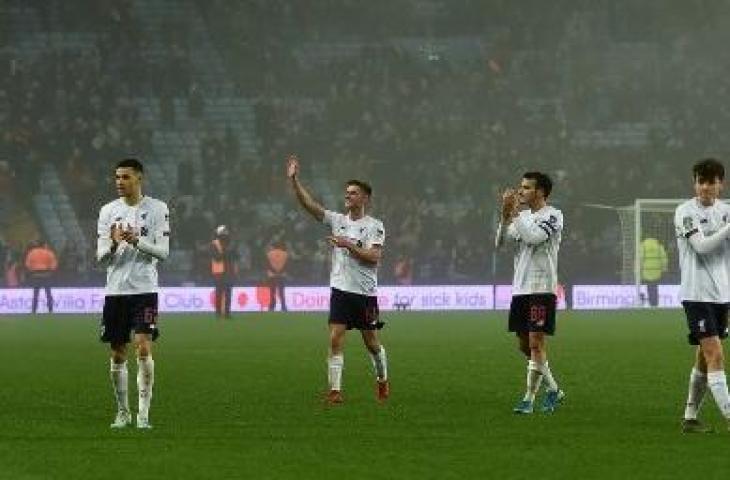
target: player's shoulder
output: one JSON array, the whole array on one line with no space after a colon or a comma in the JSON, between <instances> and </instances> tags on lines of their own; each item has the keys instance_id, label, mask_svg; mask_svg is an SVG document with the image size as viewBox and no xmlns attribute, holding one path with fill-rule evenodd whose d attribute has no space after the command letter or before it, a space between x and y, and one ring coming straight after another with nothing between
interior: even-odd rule
<instances>
[{"instance_id":1,"label":"player's shoulder","mask_svg":"<svg viewBox=\"0 0 730 480\"><path fill-rule=\"evenodd\" d=\"M334 210L324 209L323 221L336 222L342 222L347 216L343 214Z\"/></svg>"},{"instance_id":2,"label":"player's shoulder","mask_svg":"<svg viewBox=\"0 0 730 480\"><path fill-rule=\"evenodd\" d=\"M146 203L152 208L156 210L167 210L168 208L167 203L159 199L154 198L152 197L146 196L145 199Z\"/></svg>"},{"instance_id":3,"label":"player's shoulder","mask_svg":"<svg viewBox=\"0 0 730 480\"><path fill-rule=\"evenodd\" d=\"M681 214L688 214L697 212L697 207L695 199L690 199L683 202L678 205L675 211L678 215Z\"/></svg>"},{"instance_id":4,"label":"player's shoulder","mask_svg":"<svg viewBox=\"0 0 730 480\"><path fill-rule=\"evenodd\" d=\"M366 217L369 224L375 227L378 227L382 228L383 226L383 220L379 219L369 215Z\"/></svg>"},{"instance_id":5,"label":"player's shoulder","mask_svg":"<svg viewBox=\"0 0 730 480\"><path fill-rule=\"evenodd\" d=\"M123 202L121 198L118 198L108 202L101 207L100 211L100 215L104 215L109 213L115 210L121 206Z\"/></svg>"},{"instance_id":6,"label":"player's shoulder","mask_svg":"<svg viewBox=\"0 0 730 480\"><path fill-rule=\"evenodd\" d=\"M545 220L551 223L562 222L563 218L563 214L561 210L551 205L547 205L536 214L541 220Z\"/></svg>"}]
</instances>

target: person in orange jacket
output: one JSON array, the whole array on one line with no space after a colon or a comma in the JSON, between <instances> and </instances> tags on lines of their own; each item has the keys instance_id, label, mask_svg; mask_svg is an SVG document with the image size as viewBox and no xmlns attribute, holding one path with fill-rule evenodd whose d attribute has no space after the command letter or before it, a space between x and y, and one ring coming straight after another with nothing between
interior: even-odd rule
<instances>
[{"instance_id":1,"label":"person in orange jacket","mask_svg":"<svg viewBox=\"0 0 730 480\"><path fill-rule=\"evenodd\" d=\"M218 318L224 317L230 319L232 290L233 282L237 275L236 252L231 246L229 230L225 225L219 225L215 231L215 237L211 244L211 274L214 280L215 290L215 311Z\"/></svg>"},{"instance_id":2,"label":"person in orange jacket","mask_svg":"<svg viewBox=\"0 0 730 480\"><path fill-rule=\"evenodd\" d=\"M45 291L49 314L53 312L53 299L51 289L52 278L58 267L58 262L55 253L47 243L40 241L32 243L25 256L25 268L27 272L27 282L33 289L32 312L34 315L37 311L39 292L42 287Z\"/></svg>"},{"instance_id":3,"label":"person in orange jacket","mask_svg":"<svg viewBox=\"0 0 730 480\"><path fill-rule=\"evenodd\" d=\"M285 291L286 266L288 258L288 252L283 242L278 242L269 246L266 253L268 262L267 269L267 277L270 290L270 296L269 311L275 311L276 299L278 295L282 311L287 311L285 296Z\"/></svg>"}]
</instances>

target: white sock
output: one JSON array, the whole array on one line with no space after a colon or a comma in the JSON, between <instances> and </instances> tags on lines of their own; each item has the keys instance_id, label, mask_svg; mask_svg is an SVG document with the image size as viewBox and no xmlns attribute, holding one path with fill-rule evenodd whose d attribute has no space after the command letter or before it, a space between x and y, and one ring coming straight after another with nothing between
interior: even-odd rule
<instances>
[{"instance_id":1,"label":"white sock","mask_svg":"<svg viewBox=\"0 0 730 480\"><path fill-rule=\"evenodd\" d=\"M527 374L527 389L523 400L527 401L534 402L535 396L540 386L543 376L538 366L537 362L531 360L528 361Z\"/></svg>"},{"instance_id":2,"label":"white sock","mask_svg":"<svg viewBox=\"0 0 730 480\"><path fill-rule=\"evenodd\" d=\"M707 377L708 381L708 385L712 393L714 399L721 412L725 418L730 419L730 395L728 392L726 377L724 370L720 370L716 371L708 372Z\"/></svg>"},{"instance_id":3,"label":"white sock","mask_svg":"<svg viewBox=\"0 0 730 480\"><path fill-rule=\"evenodd\" d=\"M696 419L700 409L704 395L707 389L707 375L696 368L693 368L690 375L688 394L684 416L685 419Z\"/></svg>"},{"instance_id":4,"label":"white sock","mask_svg":"<svg viewBox=\"0 0 730 480\"><path fill-rule=\"evenodd\" d=\"M342 373L344 366L344 355L339 354L337 355L331 355L328 359L328 379L330 390L341 391Z\"/></svg>"},{"instance_id":5,"label":"white sock","mask_svg":"<svg viewBox=\"0 0 730 480\"><path fill-rule=\"evenodd\" d=\"M546 381L546 386L547 390L552 391L558 391L559 387L552 374L547 361L543 364L538 364L538 367L543 376L545 383Z\"/></svg>"},{"instance_id":6,"label":"white sock","mask_svg":"<svg viewBox=\"0 0 730 480\"><path fill-rule=\"evenodd\" d=\"M382 382L386 381L388 377L387 372L387 357L386 352L382 344L377 354L370 353L371 360L378 380Z\"/></svg>"},{"instance_id":7,"label":"white sock","mask_svg":"<svg viewBox=\"0 0 730 480\"><path fill-rule=\"evenodd\" d=\"M154 385L154 361L150 355L146 357L137 357L138 369L137 377L139 405L138 406L140 415L144 416L148 416L151 402L153 385Z\"/></svg>"},{"instance_id":8,"label":"white sock","mask_svg":"<svg viewBox=\"0 0 730 480\"><path fill-rule=\"evenodd\" d=\"M110 359L110 376L118 409L119 410L129 411L128 388L128 375L127 362L115 363L113 359Z\"/></svg>"}]
</instances>

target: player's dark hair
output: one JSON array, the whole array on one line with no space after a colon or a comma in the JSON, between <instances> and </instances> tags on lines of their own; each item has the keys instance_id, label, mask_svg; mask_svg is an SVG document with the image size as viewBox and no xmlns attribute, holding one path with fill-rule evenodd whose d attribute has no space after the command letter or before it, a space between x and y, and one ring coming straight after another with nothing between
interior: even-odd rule
<instances>
[{"instance_id":1,"label":"player's dark hair","mask_svg":"<svg viewBox=\"0 0 730 480\"><path fill-rule=\"evenodd\" d=\"M348 180L345 185L348 186L356 186L358 187L369 196L372 196L372 187L366 182L354 179L350 180Z\"/></svg>"},{"instance_id":2,"label":"player's dark hair","mask_svg":"<svg viewBox=\"0 0 730 480\"><path fill-rule=\"evenodd\" d=\"M692 170L694 180L714 182L717 179L723 182L725 174L725 170L723 164L714 158L706 158L695 163Z\"/></svg>"},{"instance_id":3,"label":"player's dark hair","mask_svg":"<svg viewBox=\"0 0 730 480\"><path fill-rule=\"evenodd\" d=\"M134 158L125 158L117 163L116 168L130 168L137 172L141 174L144 172L144 168L141 162Z\"/></svg>"},{"instance_id":4,"label":"player's dark hair","mask_svg":"<svg viewBox=\"0 0 730 480\"><path fill-rule=\"evenodd\" d=\"M551 193L553 184L551 179L548 175L541 172L532 171L530 172L526 172L523 176L524 179L530 180L534 180L536 188L543 191L544 198L548 198Z\"/></svg>"}]
</instances>

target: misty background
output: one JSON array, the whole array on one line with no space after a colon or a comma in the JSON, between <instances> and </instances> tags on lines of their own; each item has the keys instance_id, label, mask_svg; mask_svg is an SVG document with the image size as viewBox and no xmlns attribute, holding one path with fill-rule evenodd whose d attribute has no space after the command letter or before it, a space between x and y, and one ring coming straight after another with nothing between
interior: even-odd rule
<instances>
[{"instance_id":1,"label":"misty background","mask_svg":"<svg viewBox=\"0 0 730 480\"><path fill-rule=\"evenodd\" d=\"M730 41L730 3L722 1L406 0L237 1L219 0L1 0L0 5L0 258L5 286L23 285L22 258L30 242L46 239L59 256L59 285L101 285L104 277L94 263L97 213L102 204L114 198L113 164L132 155L146 164L144 193L168 202L172 211L172 255L162 268L163 285L210 284L210 244L215 226L225 223L232 232L240 269L240 284L264 280L267 246L283 244L288 252L287 277L291 284L327 284L329 252L323 240L327 232L298 207L285 179L285 156L294 152L301 158L303 182L327 208L341 210L344 181L355 177L373 184L372 215L384 221L387 239L380 279L383 284L475 284L511 282L511 255L492 251L501 189L516 185L525 170L543 170L555 180L552 202L565 213L565 227L560 262L564 284L621 282L621 232L616 212L585 205L627 206L637 198L683 198L692 196L690 164L707 155L723 159L730 148L730 65L725 48Z\"/></svg>"}]
</instances>

